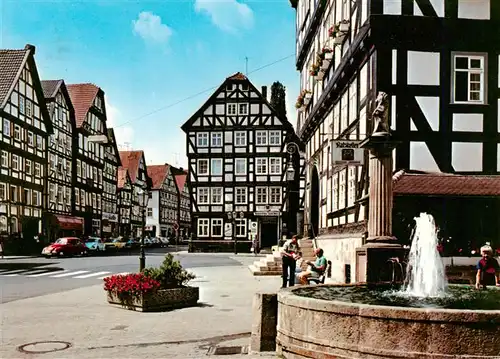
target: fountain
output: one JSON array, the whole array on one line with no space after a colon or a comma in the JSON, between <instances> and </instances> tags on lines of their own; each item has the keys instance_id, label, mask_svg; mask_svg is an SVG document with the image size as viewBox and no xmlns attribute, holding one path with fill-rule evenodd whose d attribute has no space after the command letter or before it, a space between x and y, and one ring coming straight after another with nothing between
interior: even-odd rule
<instances>
[{"instance_id":1,"label":"fountain","mask_svg":"<svg viewBox=\"0 0 500 359\"><path fill-rule=\"evenodd\" d=\"M387 94L379 93L374 114L374 132L361 146L370 150L370 181L368 235L367 243L357 250L356 277L357 284L308 286L283 289L278 293L277 354L284 358L362 358L475 359L500 358L500 290L493 288L479 291L469 286L447 286L443 264L437 250L437 241L434 221L431 215L423 214L416 218L416 226L409 255L408 272L403 286L388 282L394 279L395 263L402 264L404 252L392 235L392 151L396 144L391 135L387 120L388 112ZM391 274L386 269L387 263L393 263Z\"/></svg>"}]
</instances>

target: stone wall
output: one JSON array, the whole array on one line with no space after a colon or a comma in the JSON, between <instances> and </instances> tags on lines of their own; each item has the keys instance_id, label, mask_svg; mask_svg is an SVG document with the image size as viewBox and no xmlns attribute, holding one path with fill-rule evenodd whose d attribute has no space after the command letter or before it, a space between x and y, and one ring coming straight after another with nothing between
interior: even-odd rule
<instances>
[{"instance_id":1,"label":"stone wall","mask_svg":"<svg viewBox=\"0 0 500 359\"><path fill-rule=\"evenodd\" d=\"M328 283L345 283L345 265L349 263L351 271L350 274L351 282L354 282L356 269L356 248L362 247L362 239L363 233L350 233L348 234L340 234L319 236L316 240L317 246L323 249L325 257L332 262L332 268L331 278L326 279Z\"/></svg>"}]
</instances>

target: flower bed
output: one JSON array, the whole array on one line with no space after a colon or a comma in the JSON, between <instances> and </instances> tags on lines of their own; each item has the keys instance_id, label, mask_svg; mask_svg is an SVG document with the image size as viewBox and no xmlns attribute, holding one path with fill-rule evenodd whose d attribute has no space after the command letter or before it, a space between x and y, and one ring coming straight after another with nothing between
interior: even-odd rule
<instances>
[{"instance_id":1,"label":"flower bed","mask_svg":"<svg viewBox=\"0 0 500 359\"><path fill-rule=\"evenodd\" d=\"M104 279L104 289L107 293L107 299L108 303L121 306L127 309L141 311L158 311L170 309L186 307L196 305L199 298L199 288L186 286L187 282L196 277L193 274L186 271L182 267L178 261L174 260L172 255L168 254L160 268L147 268L141 273L111 276Z\"/></svg>"}]
</instances>

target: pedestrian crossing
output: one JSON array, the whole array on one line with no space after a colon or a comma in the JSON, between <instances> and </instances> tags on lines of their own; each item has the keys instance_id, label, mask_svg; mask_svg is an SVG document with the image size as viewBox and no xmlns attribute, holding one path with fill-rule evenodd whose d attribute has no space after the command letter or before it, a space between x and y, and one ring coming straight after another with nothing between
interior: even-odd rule
<instances>
[{"instance_id":1,"label":"pedestrian crossing","mask_svg":"<svg viewBox=\"0 0 500 359\"><path fill-rule=\"evenodd\" d=\"M69 278L76 279L94 279L101 280L108 276L115 275L123 275L130 274L127 272L117 273L113 273L109 271L76 270L60 270L37 268L28 268L26 269L0 269L0 277L13 277L22 276L30 278L37 278L44 277L48 278L69 279Z\"/></svg>"}]
</instances>

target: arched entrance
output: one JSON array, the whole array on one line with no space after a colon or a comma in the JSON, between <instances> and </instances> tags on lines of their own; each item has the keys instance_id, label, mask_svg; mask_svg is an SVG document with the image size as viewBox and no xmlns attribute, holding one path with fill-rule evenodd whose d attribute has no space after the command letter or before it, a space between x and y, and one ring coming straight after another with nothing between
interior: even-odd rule
<instances>
[{"instance_id":1,"label":"arched entrance","mask_svg":"<svg viewBox=\"0 0 500 359\"><path fill-rule=\"evenodd\" d=\"M311 223L310 232L312 233L309 233L310 237L315 237L318 235L319 227L319 210L320 204L319 199L320 201L319 189L320 191L319 182L319 176L318 171L316 166L313 166L311 175L310 210L310 225Z\"/></svg>"}]
</instances>

